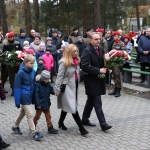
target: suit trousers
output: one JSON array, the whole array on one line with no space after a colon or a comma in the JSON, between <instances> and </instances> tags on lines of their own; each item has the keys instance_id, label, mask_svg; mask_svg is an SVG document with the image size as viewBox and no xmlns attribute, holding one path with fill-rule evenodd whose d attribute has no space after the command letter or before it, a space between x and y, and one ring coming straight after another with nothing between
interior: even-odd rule
<instances>
[{"instance_id":1,"label":"suit trousers","mask_svg":"<svg viewBox=\"0 0 150 150\"><path fill-rule=\"evenodd\" d=\"M92 111L92 110L94 106L95 111L101 127L106 126L106 123L102 108L102 105L101 96L89 96L88 94L88 98L86 102L85 107L83 112L82 121L88 121Z\"/></svg>"},{"instance_id":2,"label":"suit trousers","mask_svg":"<svg viewBox=\"0 0 150 150\"><path fill-rule=\"evenodd\" d=\"M15 127L19 127L19 125L21 121L24 117L26 115L29 128L32 134L34 135L36 131L35 130L35 126L33 120L33 115L31 105L21 105L21 109L19 114L16 120L14 125Z\"/></svg>"},{"instance_id":3,"label":"suit trousers","mask_svg":"<svg viewBox=\"0 0 150 150\"><path fill-rule=\"evenodd\" d=\"M44 110L40 109L36 110L36 113L34 119L33 118L35 126L37 125L38 121L39 120L42 113L42 111L45 115L46 120L47 124L47 126L48 128L52 126L51 116L50 111L49 109Z\"/></svg>"},{"instance_id":4,"label":"suit trousers","mask_svg":"<svg viewBox=\"0 0 150 150\"><path fill-rule=\"evenodd\" d=\"M145 71L147 69L145 68L146 66L149 67L147 71L149 71L150 73L150 63L144 62L145 63L140 63L141 69L141 71ZM141 79L144 80L145 80L145 75L141 74Z\"/></svg>"}]
</instances>

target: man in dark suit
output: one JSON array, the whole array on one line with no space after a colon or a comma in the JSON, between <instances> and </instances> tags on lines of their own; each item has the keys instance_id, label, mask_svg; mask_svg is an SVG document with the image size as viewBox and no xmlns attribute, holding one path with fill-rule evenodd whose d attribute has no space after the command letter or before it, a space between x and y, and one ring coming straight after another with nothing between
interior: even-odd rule
<instances>
[{"instance_id":1,"label":"man in dark suit","mask_svg":"<svg viewBox=\"0 0 150 150\"><path fill-rule=\"evenodd\" d=\"M84 79L85 89L87 97L88 98L84 108L82 120L83 125L94 126L96 125L94 124L92 124L89 120L89 118L93 108L94 106L99 122L101 127L103 131L110 129L113 126L111 126L106 123L102 108L101 96L99 95L103 95L106 93L105 84L105 79L103 78L99 78L98 76L100 73L105 74L107 70L108 69L104 68L104 58L103 60L104 51L102 47L100 45L99 47L100 41L100 35L97 33L93 32L92 34L91 32L90 43L83 51L81 59L81 65L83 72L85 72L88 74L85 74Z\"/></svg>"}]
</instances>

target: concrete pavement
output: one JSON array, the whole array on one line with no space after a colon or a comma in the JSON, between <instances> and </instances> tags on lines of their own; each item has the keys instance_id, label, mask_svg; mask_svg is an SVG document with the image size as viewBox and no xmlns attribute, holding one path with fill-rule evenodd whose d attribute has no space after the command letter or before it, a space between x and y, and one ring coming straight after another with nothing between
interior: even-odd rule
<instances>
[{"instance_id":1,"label":"concrete pavement","mask_svg":"<svg viewBox=\"0 0 150 150\"><path fill-rule=\"evenodd\" d=\"M20 110L16 108L14 104L13 97L10 96L11 93L8 82L5 88L9 90L9 93L5 95L7 95L7 100L5 104L0 104L0 132L4 140L12 145L6 150L150 150L150 101L148 100L123 93L121 97L117 98L113 96L106 95L102 96L103 109L107 123L114 127L106 132L102 131L99 125L94 109L91 115L90 122L96 123L96 127L86 127L90 134L90 138L85 138L80 135L78 128L76 124L73 119L71 114L67 114L65 124L69 130L65 131L59 130L59 135L49 135L47 132L47 128L45 119L43 113L36 128L42 133L44 137L42 141L38 142L33 139L29 131L27 123L26 118L23 119L20 125L23 135L21 136L15 136L12 131L11 128L16 117ZM51 104L52 102L51 110L52 120L54 128L58 128L58 123L60 111L57 107L57 101L55 96L51 96ZM83 109L86 101L86 97L83 84L79 84L79 113L81 117L82 115ZM34 106L33 106L33 111L35 114Z\"/></svg>"}]
</instances>

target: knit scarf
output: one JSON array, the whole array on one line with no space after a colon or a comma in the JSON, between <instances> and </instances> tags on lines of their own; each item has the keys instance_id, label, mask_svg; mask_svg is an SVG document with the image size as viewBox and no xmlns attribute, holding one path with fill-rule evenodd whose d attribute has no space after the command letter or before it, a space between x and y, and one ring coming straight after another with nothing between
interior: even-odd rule
<instances>
[{"instance_id":1,"label":"knit scarf","mask_svg":"<svg viewBox=\"0 0 150 150\"><path fill-rule=\"evenodd\" d=\"M77 58L73 58L73 62L77 70L78 62ZM79 80L78 79L78 76L76 70L75 71L75 81Z\"/></svg>"}]
</instances>

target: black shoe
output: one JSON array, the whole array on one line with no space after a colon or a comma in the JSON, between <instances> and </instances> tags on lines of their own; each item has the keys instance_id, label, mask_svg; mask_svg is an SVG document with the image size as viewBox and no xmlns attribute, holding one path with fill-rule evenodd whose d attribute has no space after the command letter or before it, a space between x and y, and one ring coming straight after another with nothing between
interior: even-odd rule
<instances>
[{"instance_id":1,"label":"black shoe","mask_svg":"<svg viewBox=\"0 0 150 150\"><path fill-rule=\"evenodd\" d=\"M140 82L140 83L144 83L145 81L143 78Z\"/></svg>"},{"instance_id":2,"label":"black shoe","mask_svg":"<svg viewBox=\"0 0 150 150\"><path fill-rule=\"evenodd\" d=\"M122 95L120 94L121 88L117 88L117 93L116 91L115 97L120 97Z\"/></svg>"},{"instance_id":3,"label":"black shoe","mask_svg":"<svg viewBox=\"0 0 150 150\"><path fill-rule=\"evenodd\" d=\"M48 128L48 133L51 134L58 134L58 129L57 131L54 127L53 129L53 126L52 126Z\"/></svg>"},{"instance_id":4,"label":"black shoe","mask_svg":"<svg viewBox=\"0 0 150 150\"><path fill-rule=\"evenodd\" d=\"M63 130L67 130L67 127L63 124L65 123L58 123L59 128L61 128Z\"/></svg>"},{"instance_id":5,"label":"black shoe","mask_svg":"<svg viewBox=\"0 0 150 150\"><path fill-rule=\"evenodd\" d=\"M88 137L89 132L84 128L80 129L80 132L82 136L87 137Z\"/></svg>"},{"instance_id":6,"label":"black shoe","mask_svg":"<svg viewBox=\"0 0 150 150\"><path fill-rule=\"evenodd\" d=\"M113 91L107 94L110 95L115 95L117 91L117 90L116 86Z\"/></svg>"},{"instance_id":7,"label":"black shoe","mask_svg":"<svg viewBox=\"0 0 150 150\"><path fill-rule=\"evenodd\" d=\"M111 128L113 127L111 126L107 124L108 125L106 125L100 128L102 128L102 131L105 131L110 129Z\"/></svg>"},{"instance_id":8,"label":"black shoe","mask_svg":"<svg viewBox=\"0 0 150 150\"><path fill-rule=\"evenodd\" d=\"M86 121L82 121L83 126L84 125L93 127L97 125L92 123L89 121L90 120Z\"/></svg>"},{"instance_id":9,"label":"black shoe","mask_svg":"<svg viewBox=\"0 0 150 150\"><path fill-rule=\"evenodd\" d=\"M3 141L1 141L0 144L0 150L2 148L6 148L10 146L10 144L8 144Z\"/></svg>"}]
</instances>

